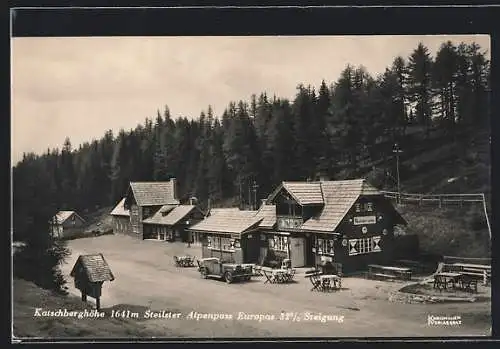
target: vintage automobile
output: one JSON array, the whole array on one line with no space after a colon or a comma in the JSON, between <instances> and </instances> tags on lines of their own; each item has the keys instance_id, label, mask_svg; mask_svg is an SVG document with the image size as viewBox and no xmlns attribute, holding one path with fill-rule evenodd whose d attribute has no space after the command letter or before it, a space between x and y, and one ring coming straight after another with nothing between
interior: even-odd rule
<instances>
[{"instance_id":1,"label":"vintage automobile","mask_svg":"<svg viewBox=\"0 0 500 349\"><path fill-rule=\"evenodd\" d=\"M222 262L219 258L213 257L211 258L205 258L198 260L198 269L200 273L203 278L216 277L214 278L224 279L227 283L231 283L234 281L246 281L250 280L253 273L252 266L254 265L248 264L239 264Z\"/></svg>"}]
</instances>

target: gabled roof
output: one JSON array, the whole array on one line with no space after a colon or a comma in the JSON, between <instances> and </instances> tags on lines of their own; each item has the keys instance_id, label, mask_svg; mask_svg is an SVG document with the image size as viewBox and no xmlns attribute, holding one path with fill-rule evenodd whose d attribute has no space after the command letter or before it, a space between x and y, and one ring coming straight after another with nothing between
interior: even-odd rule
<instances>
[{"instance_id":1,"label":"gabled roof","mask_svg":"<svg viewBox=\"0 0 500 349\"><path fill-rule=\"evenodd\" d=\"M286 190L293 198L298 203L301 205L320 205L324 203L320 182L288 182L284 181L272 192L268 198L268 202L271 202L278 194L282 189Z\"/></svg>"},{"instance_id":2,"label":"gabled roof","mask_svg":"<svg viewBox=\"0 0 500 349\"><path fill-rule=\"evenodd\" d=\"M123 198L113 209L110 213L110 215L117 216L130 216L130 211L126 209L125 209L124 205L126 198Z\"/></svg>"},{"instance_id":3,"label":"gabled roof","mask_svg":"<svg viewBox=\"0 0 500 349\"><path fill-rule=\"evenodd\" d=\"M179 204L179 200L175 196L175 190L176 180L169 180L171 181L155 182L131 182L127 193L133 192L132 193L138 206L151 206L171 204Z\"/></svg>"},{"instance_id":4,"label":"gabled roof","mask_svg":"<svg viewBox=\"0 0 500 349\"><path fill-rule=\"evenodd\" d=\"M85 222L85 220L74 211L60 211L52 218L54 219L56 224L62 224L74 214L77 217L82 221Z\"/></svg>"},{"instance_id":5,"label":"gabled roof","mask_svg":"<svg viewBox=\"0 0 500 349\"><path fill-rule=\"evenodd\" d=\"M375 195L381 195L380 192L369 184L363 179L357 179L355 180L329 181L324 181L320 182L322 188L325 204L318 216L311 218L302 224L299 230L334 232L349 210L360 196Z\"/></svg>"},{"instance_id":6,"label":"gabled roof","mask_svg":"<svg viewBox=\"0 0 500 349\"><path fill-rule=\"evenodd\" d=\"M161 209L151 217L147 218L148 219L143 220L143 223L151 224L168 225L174 225L185 218L189 214L194 210L200 210L194 205L179 205L172 209L164 216Z\"/></svg>"},{"instance_id":7,"label":"gabled roof","mask_svg":"<svg viewBox=\"0 0 500 349\"><path fill-rule=\"evenodd\" d=\"M210 210L210 215L203 220L189 228L189 230L204 232L208 232L226 234L230 234L231 236L238 237L242 234L258 225L262 218L256 217L257 211L243 211L236 208L219 208Z\"/></svg>"},{"instance_id":8,"label":"gabled roof","mask_svg":"<svg viewBox=\"0 0 500 349\"><path fill-rule=\"evenodd\" d=\"M84 270L90 282L113 281L114 277L109 266L105 260L103 255L100 253L98 254L80 255L77 260L70 274L73 278L76 274L77 269L81 266Z\"/></svg>"},{"instance_id":9,"label":"gabled roof","mask_svg":"<svg viewBox=\"0 0 500 349\"><path fill-rule=\"evenodd\" d=\"M255 215L255 217L260 218L262 218L262 220L259 224L260 229L261 228L271 228L275 225L276 221L276 209L275 205L271 205L263 203Z\"/></svg>"}]
</instances>

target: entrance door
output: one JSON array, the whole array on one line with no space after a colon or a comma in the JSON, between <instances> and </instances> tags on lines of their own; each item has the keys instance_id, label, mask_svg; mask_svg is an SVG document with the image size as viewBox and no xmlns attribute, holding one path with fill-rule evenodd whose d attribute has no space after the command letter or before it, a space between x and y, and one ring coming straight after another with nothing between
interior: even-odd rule
<instances>
[{"instance_id":1,"label":"entrance door","mask_svg":"<svg viewBox=\"0 0 500 349\"><path fill-rule=\"evenodd\" d=\"M290 238L290 256L292 267L303 267L306 265L305 254L305 238L299 237L295 238Z\"/></svg>"}]
</instances>

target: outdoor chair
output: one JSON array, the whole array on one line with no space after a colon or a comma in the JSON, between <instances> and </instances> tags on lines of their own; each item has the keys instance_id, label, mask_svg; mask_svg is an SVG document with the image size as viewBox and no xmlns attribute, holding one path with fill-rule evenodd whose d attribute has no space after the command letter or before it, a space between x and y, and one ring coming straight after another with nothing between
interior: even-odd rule
<instances>
[{"instance_id":1,"label":"outdoor chair","mask_svg":"<svg viewBox=\"0 0 500 349\"><path fill-rule=\"evenodd\" d=\"M434 278L434 283L433 287L436 288L441 291L447 288L447 282L446 278L440 275L435 275Z\"/></svg>"},{"instance_id":2,"label":"outdoor chair","mask_svg":"<svg viewBox=\"0 0 500 349\"><path fill-rule=\"evenodd\" d=\"M263 276L262 268L263 267L259 265L255 265L253 268L254 276Z\"/></svg>"},{"instance_id":3,"label":"outdoor chair","mask_svg":"<svg viewBox=\"0 0 500 349\"><path fill-rule=\"evenodd\" d=\"M308 277L313 287L312 287L310 291L314 291L315 290L319 291L323 291L322 283L320 278L320 274L312 274L309 276L305 276Z\"/></svg>"},{"instance_id":4,"label":"outdoor chair","mask_svg":"<svg viewBox=\"0 0 500 349\"><path fill-rule=\"evenodd\" d=\"M267 269L262 268L263 275L265 276L266 280L265 279L264 284L267 283L275 283L276 281L272 272L272 270L265 268Z\"/></svg>"},{"instance_id":5,"label":"outdoor chair","mask_svg":"<svg viewBox=\"0 0 500 349\"><path fill-rule=\"evenodd\" d=\"M295 269L290 269L288 273L287 275L286 273L286 281L289 282L293 281L296 271Z\"/></svg>"},{"instance_id":6,"label":"outdoor chair","mask_svg":"<svg viewBox=\"0 0 500 349\"><path fill-rule=\"evenodd\" d=\"M475 292L477 293L478 289L478 284L477 279L474 278L467 275L462 275L460 281L461 287L464 291Z\"/></svg>"},{"instance_id":7,"label":"outdoor chair","mask_svg":"<svg viewBox=\"0 0 500 349\"><path fill-rule=\"evenodd\" d=\"M176 267L180 267L181 265L181 263L178 257L177 256L173 256L174 264Z\"/></svg>"}]
</instances>

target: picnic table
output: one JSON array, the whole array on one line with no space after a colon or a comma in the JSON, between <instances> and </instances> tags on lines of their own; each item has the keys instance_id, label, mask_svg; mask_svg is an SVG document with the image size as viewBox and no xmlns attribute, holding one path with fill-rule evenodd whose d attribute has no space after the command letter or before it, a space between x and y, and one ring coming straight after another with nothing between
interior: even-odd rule
<instances>
[{"instance_id":1,"label":"picnic table","mask_svg":"<svg viewBox=\"0 0 500 349\"><path fill-rule=\"evenodd\" d=\"M322 286L323 289L326 290L340 289L341 287L341 280L340 276L336 275L320 275L320 279Z\"/></svg>"},{"instance_id":2,"label":"picnic table","mask_svg":"<svg viewBox=\"0 0 500 349\"><path fill-rule=\"evenodd\" d=\"M410 268L404 267L385 266L381 265L371 264L367 266L369 270L368 275L370 277L382 278L387 279L397 279L397 278L405 280L410 280L412 272Z\"/></svg>"},{"instance_id":3,"label":"picnic table","mask_svg":"<svg viewBox=\"0 0 500 349\"><path fill-rule=\"evenodd\" d=\"M446 290L450 284L453 289L459 288L466 291L477 292L477 281L478 280L466 273L456 272L439 272L434 275L434 288L438 288L440 290Z\"/></svg>"},{"instance_id":4,"label":"picnic table","mask_svg":"<svg viewBox=\"0 0 500 349\"><path fill-rule=\"evenodd\" d=\"M313 272L306 273L305 277L309 279L312 285L311 291L330 291L336 289L341 289L341 278L339 275L331 274L324 274L320 271L311 271Z\"/></svg>"},{"instance_id":5,"label":"picnic table","mask_svg":"<svg viewBox=\"0 0 500 349\"><path fill-rule=\"evenodd\" d=\"M187 255L183 256L174 256L174 262L175 266L180 267L193 267L194 265L194 257Z\"/></svg>"},{"instance_id":6,"label":"picnic table","mask_svg":"<svg viewBox=\"0 0 500 349\"><path fill-rule=\"evenodd\" d=\"M491 265L485 265L465 263L455 263L452 265L458 268L461 268L461 273L469 276L477 280L482 280L484 285L487 285L491 278Z\"/></svg>"},{"instance_id":7,"label":"picnic table","mask_svg":"<svg viewBox=\"0 0 500 349\"><path fill-rule=\"evenodd\" d=\"M460 281L460 279L462 274L461 273L451 272L441 272L434 275L434 288L443 289L447 289L449 283L454 289Z\"/></svg>"},{"instance_id":8,"label":"picnic table","mask_svg":"<svg viewBox=\"0 0 500 349\"><path fill-rule=\"evenodd\" d=\"M295 269L272 269L263 267L259 270L261 270L266 279L264 283L287 283L293 281L293 279L295 275Z\"/></svg>"},{"instance_id":9,"label":"picnic table","mask_svg":"<svg viewBox=\"0 0 500 349\"><path fill-rule=\"evenodd\" d=\"M465 263L456 263L450 264L440 263L440 265L438 268L438 273L442 271L447 272L455 272L460 273L465 276L469 277L477 281L482 280L483 284L487 285L491 279L491 265L485 265Z\"/></svg>"}]
</instances>

